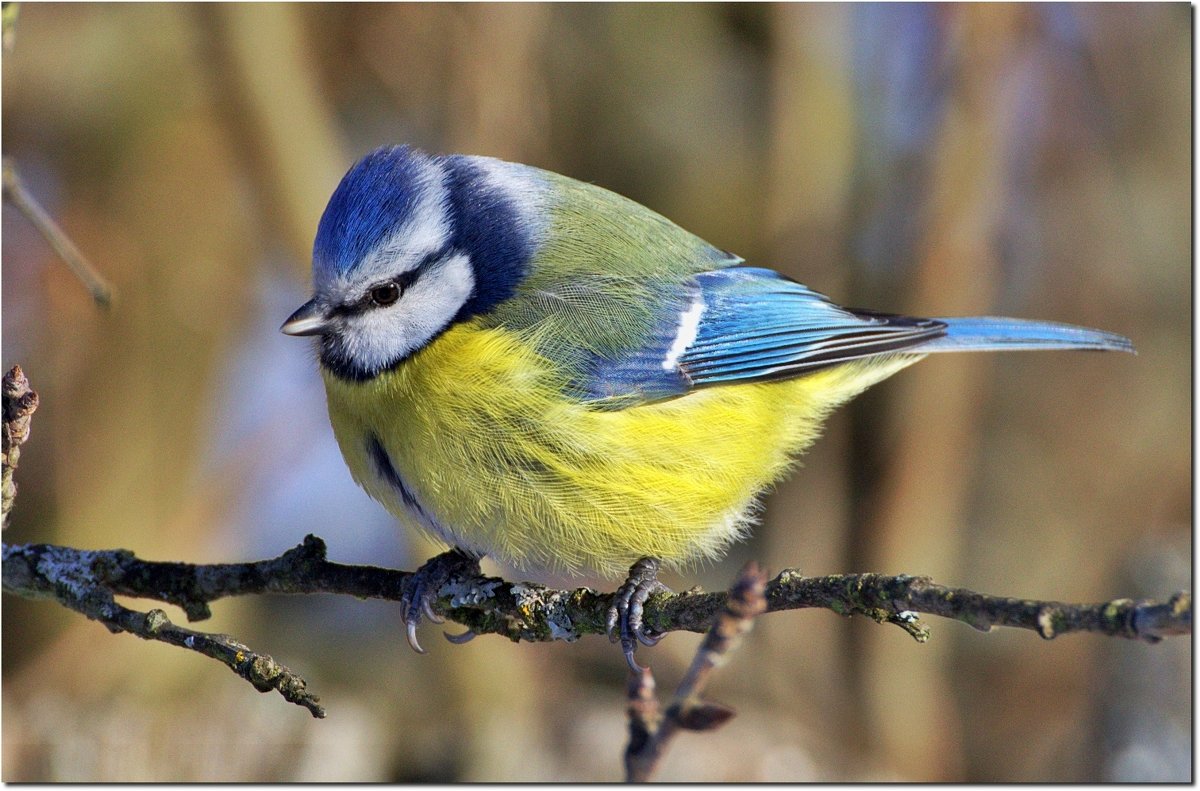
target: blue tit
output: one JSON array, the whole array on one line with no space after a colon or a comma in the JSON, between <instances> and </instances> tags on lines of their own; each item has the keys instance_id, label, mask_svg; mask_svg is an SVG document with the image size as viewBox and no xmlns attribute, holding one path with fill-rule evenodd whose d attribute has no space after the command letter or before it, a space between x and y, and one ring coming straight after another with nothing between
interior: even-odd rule
<instances>
[{"instance_id":1,"label":"blue tit","mask_svg":"<svg viewBox=\"0 0 1200 791\"><path fill-rule=\"evenodd\" d=\"M405 598L405 621L415 649L415 629L453 567L487 555L517 568L621 575L636 563L613 614L631 667L636 641L654 642L639 616L660 561L674 568L721 556L731 543L746 537L762 493L784 476L834 407L930 353L1038 349L1133 350L1130 341L1116 334L1062 324L994 317L918 318L841 307L805 286L715 247L649 209L611 191L537 168L479 156L431 156L401 145L376 150L352 166L332 195L315 234L312 273L314 294L280 328L289 335L315 336L333 431L354 480L392 513L454 549L422 566Z\"/></svg>"}]
</instances>

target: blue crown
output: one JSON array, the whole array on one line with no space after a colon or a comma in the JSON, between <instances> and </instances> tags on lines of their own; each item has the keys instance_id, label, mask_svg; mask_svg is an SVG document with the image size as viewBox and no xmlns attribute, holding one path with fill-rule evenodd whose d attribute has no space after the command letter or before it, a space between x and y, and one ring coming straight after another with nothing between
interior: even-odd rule
<instances>
[{"instance_id":1,"label":"blue crown","mask_svg":"<svg viewBox=\"0 0 1200 791\"><path fill-rule=\"evenodd\" d=\"M357 162L343 178L322 215L314 242L313 271L315 281L348 273L384 239L411 216L432 179L447 188L446 210L451 232L444 255L459 251L469 256L475 273L475 292L456 319L461 320L486 311L511 296L527 272L535 246L533 231L505 191L487 178L487 161L459 155L431 157L409 146L392 146L375 150Z\"/></svg>"},{"instance_id":2,"label":"blue crown","mask_svg":"<svg viewBox=\"0 0 1200 791\"><path fill-rule=\"evenodd\" d=\"M342 274L353 268L399 224L412 214L419 197L420 176L433 164L428 156L407 146L392 146L378 149L359 160L344 176L331 198L320 220L314 242L313 255L314 276L321 274Z\"/></svg>"}]
</instances>

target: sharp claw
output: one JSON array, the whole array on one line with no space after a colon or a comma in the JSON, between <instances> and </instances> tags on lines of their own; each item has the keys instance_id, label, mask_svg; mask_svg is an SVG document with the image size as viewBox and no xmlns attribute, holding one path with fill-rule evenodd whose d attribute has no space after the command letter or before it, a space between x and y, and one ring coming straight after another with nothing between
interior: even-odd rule
<instances>
[{"instance_id":1,"label":"sharp claw","mask_svg":"<svg viewBox=\"0 0 1200 791\"><path fill-rule=\"evenodd\" d=\"M410 646L414 651L420 654L425 654L426 652L420 645L417 639L416 633L417 623L411 622L407 624L406 631L407 639Z\"/></svg>"},{"instance_id":2,"label":"sharp claw","mask_svg":"<svg viewBox=\"0 0 1200 791\"><path fill-rule=\"evenodd\" d=\"M417 628L424 619L437 624L445 623L445 618L434 611L432 606L442 585L455 574L471 573L479 574L478 560L455 549L426 561L404 584L404 590L401 599L401 616L405 626L407 641L413 650L422 654L426 653L417 640ZM469 630L463 635L445 635L453 643L461 643L472 639L476 634Z\"/></svg>"},{"instance_id":3,"label":"sharp claw","mask_svg":"<svg viewBox=\"0 0 1200 791\"><path fill-rule=\"evenodd\" d=\"M630 671L636 675L640 675L647 669L640 666L635 660L633 650L626 650L625 655Z\"/></svg>"},{"instance_id":4,"label":"sharp claw","mask_svg":"<svg viewBox=\"0 0 1200 791\"><path fill-rule=\"evenodd\" d=\"M445 622L444 618L438 615L432 610L430 600L427 598L422 598L421 603L421 609L427 619L431 622L437 624L441 624Z\"/></svg>"},{"instance_id":5,"label":"sharp claw","mask_svg":"<svg viewBox=\"0 0 1200 791\"><path fill-rule=\"evenodd\" d=\"M648 634L643 631L639 630L635 633L639 642L648 647L651 647L657 645L665 634Z\"/></svg>"},{"instance_id":6,"label":"sharp claw","mask_svg":"<svg viewBox=\"0 0 1200 791\"><path fill-rule=\"evenodd\" d=\"M607 613L606 632L611 642L619 641L631 671L638 675L645 670L634 660L634 653L639 643L648 647L656 645L665 634L648 633L643 624L643 606L650 595L656 592L669 590L656 579L660 564L655 558L643 558L634 564L625 583L619 588Z\"/></svg>"},{"instance_id":7,"label":"sharp claw","mask_svg":"<svg viewBox=\"0 0 1200 791\"><path fill-rule=\"evenodd\" d=\"M458 635L453 635L443 631L443 635L448 642L458 645L464 644L471 641L478 635L473 630L469 629L465 632Z\"/></svg>"}]
</instances>

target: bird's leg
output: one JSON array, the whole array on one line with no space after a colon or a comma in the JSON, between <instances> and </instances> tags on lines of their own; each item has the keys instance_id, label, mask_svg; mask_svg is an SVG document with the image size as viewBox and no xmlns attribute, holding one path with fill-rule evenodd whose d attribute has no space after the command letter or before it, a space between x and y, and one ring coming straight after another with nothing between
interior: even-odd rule
<instances>
[{"instance_id":1,"label":"bird's leg","mask_svg":"<svg viewBox=\"0 0 1200 791\"><path fill-rule=\"evenodd\" d=\"M426 653L417 641L416 630L423 617L434 623L443 623L444 619L434 612L431 605L438 597L440 589L452 578L458 576L477 576L481 573L479 559L458 548L453 549L432 558L404 581L401 602L403 619L409 644L417 653ZM453 638L447 637L453 642L465 642L470 638L464 635ZM473 636L472 631L466 634Z\"/></svg>"},{"instance_id":2,"label":"bird's leg","mask_svg":"<svg viewBox=\"0 0 1200 791\"><path fill-rule=\"evenodd\" d=\"M633 658L638 642L651 647L662 639L662 634L648 633L642 621L644 604L653 593L671 590L656 579L661 564L657 558L647 557L639 560L632 566L626 580L618 589L614 595L613 603L608 610L606 625L610 641L617 642L618 636L615 632L619 624L619 639L631 671L639 675L643 670Z\"/></svg>"}]
</instances>

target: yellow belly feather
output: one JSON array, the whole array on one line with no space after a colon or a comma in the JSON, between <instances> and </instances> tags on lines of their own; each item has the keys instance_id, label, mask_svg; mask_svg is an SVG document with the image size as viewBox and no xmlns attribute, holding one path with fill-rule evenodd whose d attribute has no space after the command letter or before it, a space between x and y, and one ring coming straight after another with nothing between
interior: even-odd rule
<instances>
[{"instance_id":1,"label":"yellow belly feather","mask_svg":"<svg viewBox=\"0 0 1200 791\"><path fill-rule=\"evenodd\" d=\"M586 569L620 577L637 558L653 555L676 567L717 556L746 530L759 493L783 477L796 455L812 442L828 410L921 357L910 355L875 358L784 381L707 387L670 400L618 410L602 410L561 397L559 374L523 337L472 322L455 326L395 370L363 383L344 382L324 372L332 426L354 479L400 518L459 546L484 553L519 568ZM428 516L422 519L406 506L399 490L380 473L367 448L372 434L379 439L400 479Z\"/></svg>"}]
</instances>

